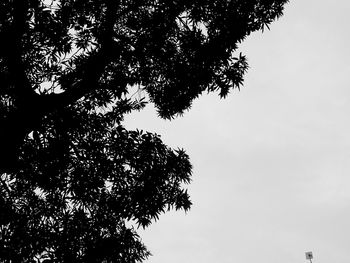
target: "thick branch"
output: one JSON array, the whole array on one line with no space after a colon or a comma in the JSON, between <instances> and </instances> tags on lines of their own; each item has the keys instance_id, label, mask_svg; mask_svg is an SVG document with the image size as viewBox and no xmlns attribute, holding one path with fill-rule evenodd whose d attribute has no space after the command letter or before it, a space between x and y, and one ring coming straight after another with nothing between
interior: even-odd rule
<instances>
[{"instance_id":1,"label":"thick branch","mask_svg":"<svg viewBox=\"0 0 350 263\"><path fill-rule=\"evenodd\" d=\"M118 6L115 1L107 1L107 8L105 18L105 22L101 25L102 31L99 38L100 48L89 56L86 61L73 72L61 77L62 83L61 82L62 88L65 92L58 94L54 94L42 95L40 100L43 107L49 111L66 106L75 102L90 92L95 91L98 87L98 82L107 65L111 62L112 53L118 52L116 44L113 39L114 35L114 26L116 22L118 14L117 11ZM69 83L65 83L64 79L72 79Z\"/></svg>"},{"instance_id":2,"label":"thick branch","mask_svg":"<svg viewBox=\"0 0 350 263\"><path fill-rule=\"evenodd\" d=\"M6 49L4 53L6 57L8 69L12 83L14 87L14 97L17 101L17 107L21 107L23 103L35 95L35 93L31 86L29 81L26 75L25 68L22 58L23 56L23 36L26 29L26 21L28 9L28 1L24 0L14 0L13 5L13 21L9 28L6 35L7 39L7 44L5 48Z\"/></svg>"},{"instance_id":3,"label":"thick branch","mask_svg":"<svg viewBox=\"0 0 350 263\"><path fill-rule=\"evenodd\" d=\"M0 124L0 172L18 169L18 152L27 134L40 125L41 118L50 112L64 107L73 103L88 93L94 90L98 87L98 81L105 68L111 60L110 55L113 50L113 29L117 16L117 1L108 1L105 20L101 27L100 48L87 59L86 62L79 66L75 72L71 73L73 77L70 83L66 83L66 91L60 94L42 95L36 94L30 84L25 72L25 66L22 60L22 39L25 28L27 7L27 1L21 0L15 0L14 5L14 19L12 27L9 31L10 42L7 47L8 51L7 60L9 69L14 85L14 96L16 105L16 109L4 119Z\"/></svg>"},{"instance_id":4,"label":"thick branch","mask_svg":"<svg viewBox=\"0 0 350 263\"><path fill-rule=\"evenodd\" d=\"M76 70L70 74L74 76L71 81L72 82L67 83L63 82L62 87L65 91L59 94L53 94L41 95L39 99L40 100L40 104L43 108L45 112L49 112L53 110L61 108L71 104L75 102L90 92L96 89L98 85L98 81L105 68L110 61L109 59L110 49L108 48L101 48L100 50L90 56L84 64ZM63 77L70 79L69 75Z\"/></svg>"}]
</instances>

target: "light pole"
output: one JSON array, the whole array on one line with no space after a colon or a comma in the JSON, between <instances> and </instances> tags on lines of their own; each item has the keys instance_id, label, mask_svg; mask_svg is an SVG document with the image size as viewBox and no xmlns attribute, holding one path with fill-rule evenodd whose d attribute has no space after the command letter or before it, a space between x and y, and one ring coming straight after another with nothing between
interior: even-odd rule
<instances>
[{"instance_id":1,"label":"light pole","mask_svg":"<svg viewBox=\"0 0 350 263\"><path fill-rule=\"evenodd\" d=\"M311 252L305 252L306 259L309 259L310 261L310 263L312 263L313 255L314 254L310 251Z\"/></svg>"}]
</instances>

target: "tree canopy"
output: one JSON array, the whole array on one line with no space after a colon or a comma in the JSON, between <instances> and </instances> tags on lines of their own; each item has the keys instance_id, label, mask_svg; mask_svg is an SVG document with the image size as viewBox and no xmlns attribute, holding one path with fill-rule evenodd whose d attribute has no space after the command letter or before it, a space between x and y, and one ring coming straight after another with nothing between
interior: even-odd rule
<instances>
[{"instance_id":1,"label":"tree canopy","mask_svg":"<svg viewBox=\"0 0 350 263\"><path fill-rule=\"evenodd\" d=\"M0 37L2 44L0 51L0 212L0 262L134 262L143 261L149 254L135 230L136 226L147 227L163 213L172 208L189 210L191 202L184 185L190 182L192 169L189 158L183 149L172 149L164 144L158 135L140 130L130 131L123 126L123 117L130 112L140 110L149 102L154 104L161 118L170 119L182 114L191 107L192 101L205 92L217 92L220 97L226 97L230 90L241 87L248 66L245 55L237 54L238 45L252 32L262 30L281 15L287 0L57 0L2 0L0 4ZM136 89L143 94L142 98L131 95Z\"/></svg>"}]
</instances>

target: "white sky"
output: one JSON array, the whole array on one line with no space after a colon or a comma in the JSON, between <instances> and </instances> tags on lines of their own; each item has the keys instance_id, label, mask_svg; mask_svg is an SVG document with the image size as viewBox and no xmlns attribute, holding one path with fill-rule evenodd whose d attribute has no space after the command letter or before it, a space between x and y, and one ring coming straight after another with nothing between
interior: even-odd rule
<instances>
[{"instance_id":1,"label":"white sky","mask_svg":"<svg viewBox=\"0 0 350 263\"><path fill-rule=\"evenodd\" d=\"M220 100L216 94L202 96L184 117L169 122L158 119L151 107L127 119L127 126L157 132L169 146L186 148L194 166L193 181L189 188L194 206L187 214L181 211L167 213L142 234L143 240L154 255L146 263L210 263L214 262L227 263L257 263L306 262L305 251L314 251L314 263L350 263L350 255L350 122L349 118L350 106L350 65L347 61L350 57L350 0L292 0L287 6L283 17L271 25L271 30L251 35L242 45L242 50L249 59L250 69L245 79L245 84L239 93L236 89L226 100Z\"/></svg>"}]
</instances>

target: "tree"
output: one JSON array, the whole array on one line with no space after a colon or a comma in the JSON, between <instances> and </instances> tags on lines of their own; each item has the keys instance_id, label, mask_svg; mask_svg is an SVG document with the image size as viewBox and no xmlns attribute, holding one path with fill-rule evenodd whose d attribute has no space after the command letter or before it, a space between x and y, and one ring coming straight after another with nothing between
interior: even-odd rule
<instances>
[{"instance_id":1,"label":"tree","mask_svg":"<svg viewBox=\"0 0 350 263\"><path fill-rule=\"evenodd\" d=\"M188 210L192 204L184 185L190 182L191 164L184 150L167 148L158 135L138 130L131 132L122 126L123 115L143 108L147 102L154 103L161 118L172 119L189 109L193 100L205 92L218 92L220 97L226 97L231 89L241 87L244 74L248 67L245 56L236 53L238 45L252 32L263 29L281 15L287 0L123 0L2 0L0 4L0 37L2 44L0 51L0 164L1 185L0 208L0 260L5 262L135 262L144 260L149 254L136 232L134 225L146 227L162 213L172 208ZM136 100L130 92L136 88L144 96Z\"/></svg>"}]
</instances>

